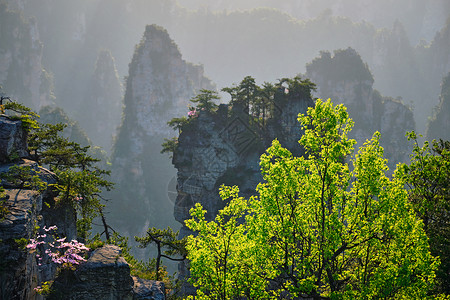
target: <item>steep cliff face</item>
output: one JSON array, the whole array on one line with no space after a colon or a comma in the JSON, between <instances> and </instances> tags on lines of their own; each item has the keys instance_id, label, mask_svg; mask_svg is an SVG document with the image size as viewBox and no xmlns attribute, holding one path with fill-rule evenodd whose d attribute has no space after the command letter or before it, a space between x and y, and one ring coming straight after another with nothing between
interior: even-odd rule
<instances>
[{"instance_id":1,"label":"steep cliff face","mask_svg":"<svg viewBox=\"0 0 450 300\"><path fill-rule=\"evenodd\" d=\"M173 118L187 114L189 101L197 90L208 88L212 88L210 81L204 77L202 67L193 65L183 60L177 46L170 38L166 30L153 25L147 27L140 43L136 48L129 70L124 101L125 106L123 122L119 130L118 137L114 146L113 161L113 178L117 185L112 206L114 221L120 230L125 231L130 230L133 235L141 232L151 223L160 227L170 225L171 213L173 206L167 196L167 186L171 178L175 176L175 171L171 165L168 157L159 153L164 139L172 137L176 134L166 123Z\"/></svg>"},{"instance_id":2,"label":"steep cliff face","mask_svg":"<svg viewBox=\"0 0 450 300\"><path fill-rule=\"evenodd\" d=\"M380 131L382 136L381 143L385 150L385 154L388 159L391 169L399 162L404 162L408 160L410 151L405 136L406 131L415 130L415 123L411 110L399 101L394 99L381 96L379 92L373 89L374 80L367 66L355 50L349 49L335 51L333 56L328 52L322 52L320 56L307 65L307 77L317 84L317 96L324 99L331 98L334 103L342 103L346 106L355 123L351 136L357 140L358 145L362 145L366 139L370 139L374 131Z\"/></svg>"},{"instance_id":3,"label":"steep cliff face","mask_svg":"<svg viewBox=\"0 0 450 300\"><path fill-rule=\"evenodd\" d=\"M443 79L441 87L441 92L439 104L435 108L434 116L433 116L428 125L426 137L427 140L430 141L434 139L450 140L450 133L448 130L450 127L450 73L448 73Z\"/></svg>"},{"instance_id":4,"label":"steep cliff face","mask_svg":"<svg viewBox=\"0 0 450 300\"><path fill-rule=\"evenodd\" d=\"M114 59L109 51L102 49L99 53L93 74L86 95L81 102L81 104L77 118L82 126L89 135L95 145L102 147L107 152L111 151L113 137L121 121L122 105L122 88L116 68Z\"/></svg>"},{"instance_id":5,"label":"steep cliff face","mask_svg":"<svg viewBox=\"0 0 450 300\"><path fill-rule=\"evenodd\" d=\"M19 99L28 106L38 110L43 105L49 104L52 100L52 80L49 74L43 69L42 62L42 45L39 39L38 31L36 22L31 20L25 20L21 13L17 12L9 11L4 3L0 3L0 66L0 84L3 88L2 92L14 98Z\"/></svg>"},{"instance_id":6,"label":"steep cliff face","mask_svg":"<svg viewBox=\"0 0 450 300\"><path fill-rule=\"evenodd\" d=\"M56 226L57 235L69 241L77 238L76 225L76 212L70 204L58 202L55 193L50 186L58 181L55 174L39 166L36 162L26 159L28 155L26 134L20 121L11 120L5 116L0 116L0 123L0 183L0 206L1 210L0 219L0 298L13 300L44 299L42 295L37 294L34 288L46 281L52 281L52 293L45 299L154 299L165 300L164 283L130 276L130 266L121 255L120 247L110 245L106 245L90 253L88 261L77 266L75 271L63 268L46 255L51 234L47 232L49 227ZM20 168L29 175L37 175L48 187L40 192L24 182L27 175L11 176L10 171L15 168ZM39 235L46 243L36 245L34 250L24 247ZM12 154L2 149L14 149ZM37 248L42 255L38 259Z\"/></svg>"},{"instance_id":7,"label":"steep cliff face","mask_svg":"<svg viewBox=\"0 0 450 300\"><path fill-rule=\"evenodd\" d=\"M75 213L71 207L59 206L47 207L44 203L54 204L54 194L49 189L41 193L20 184L20 180L16 182L2 177L1 186L5 188L5 195L4 204L9 212L0 221L0 282L0 294L2 299L35 299L36 294L33 289L38 283L50 280L55 276L56 268L55 264L48 264L46 259L39 267L34 255L23 248L30 239L35 237L37 231L44 226L58 225L58 234L66 236L69 240L76 238ZM56 182L54 174L40 167L35 162L25 159L28 155L26 137L20 121L12 121L5 117L0 117L0 124L1 132L11 130L20 134L1 134L9 138L0 139L0 148L3 149L15 144L14 156L7 156L8 160L14 157L13 162L5 162L3 155L0 167L0 174L5 175L13 165L29 169L31 173L36 174L47 184L52 184ZM12 130L11 123L15 123L16 127Z\"/></svg>"},{"instance_id":8,"label":"steep cliff face","mask_svg":"<svg viewBox=\"0 0 450 300\"><path fill-rule=\"evenodd\" d=\"M0 163L10 162L14 157L19 158L25 158L29 156L27 142L27 133L23 130L21 122L17 120L13 120L5 116L0 116Z\"/></svg>"}]
</instances>

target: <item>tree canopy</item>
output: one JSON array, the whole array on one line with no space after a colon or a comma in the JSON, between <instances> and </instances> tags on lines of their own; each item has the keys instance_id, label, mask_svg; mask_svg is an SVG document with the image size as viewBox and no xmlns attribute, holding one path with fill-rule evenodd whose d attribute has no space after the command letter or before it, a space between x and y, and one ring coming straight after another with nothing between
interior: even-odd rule
<instances>
[{"instance_id":1,"label":"tree canopy","mask_svg":"<svg viewBox=\"0 0 450 300\"><path fill-rule=\"evenodd\" d=\"M402 164L403 172L409 188L409 198L417 214L423 221L425 231L429 239L431 253L436 256L440 256L441 264L437 272L437 284L436 288L437 292L444 292L450 295L450 142L441 140L439 141L425 142L422 147L419 146L415 132L411 132L407 134L409 139L414 141L413 152L411 156L411 161L410 165Z\"/></svg>"},{"instance_id":2,"label":"tree canopy","mask_svg":"<svg viewBox=\"0 0 450 300\"><path fill-rule=\"evenodd\" d=\"M257 195L248 199L239 196L239 187L221 187L221 199L228 202L213 221L207 221L202 206L198 203L191 210L191 219L185 223L196 234L189 237L187 247L190 262L191 282L197 289L196 299L233 299L237 298L254 299L309 297L315 299L360 299L387 298L424 299L433 283L438 260L431 255L422 222L417 218L409 201L402 169L397 170L391 179L385 174L388 169L382 148L379 144L380 134L376 133L354 154L355 141L347 137L353 125L343 104L335 106L329 100L324 102L318 98L315 107L309 108L307 115L298 115L304 134L299 142L306 151L305 157L295 157L276 140L261 157L260 164L264 181L256 187Z\"/></svg>"}]
</instances>

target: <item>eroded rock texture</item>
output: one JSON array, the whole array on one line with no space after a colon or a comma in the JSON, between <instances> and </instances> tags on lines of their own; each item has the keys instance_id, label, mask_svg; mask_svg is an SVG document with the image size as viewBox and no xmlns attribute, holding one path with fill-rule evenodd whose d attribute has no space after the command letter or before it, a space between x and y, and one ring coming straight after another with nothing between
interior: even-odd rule
<instances>
[{"instance_id":1,"label":"eroded rock texture","mask_svg":"<svg viewBox=\"0 0 450 300\"><path fill-rule=\"evenodd\" d=\"M5 206L9 212L0 222L0 282L0 294L3 299L41 299L33 289L42 282L54 279L58 267L50 261L49 257L44 257L39 266L34 253L28 251L24 248L31 238L35 238L37 232L45 226L57 225L59 236L65 236L69 239L76 239L76 219L74 210L70 207L62 205L55 206L53 195L50 189L40 193L28 187L22 185L21 180L15 181L2 179L1 184L6 190ZM47 170L38 166L35 162L28 160L22 160L14 163L0 165L0 174L5 174L13 166L27 168L31 174L38 174L41 180L49 184L55 184L55 175ZM50 207L43 203L51 204Z\"/></svg>"},{"instance_id":2,"label":"eroded rock texture","mask_svg":"<svg viewBox=\"0 0 450 300\"><path fill-rule=\"evenodd\" d=\"M27 135L25 131L22 126L22 122L18 120L13 120L5 116L0 116L0 163L5 163L17 159L27 157L29 156L28 150L27 139Z\"/></svg>"}]
</instances>

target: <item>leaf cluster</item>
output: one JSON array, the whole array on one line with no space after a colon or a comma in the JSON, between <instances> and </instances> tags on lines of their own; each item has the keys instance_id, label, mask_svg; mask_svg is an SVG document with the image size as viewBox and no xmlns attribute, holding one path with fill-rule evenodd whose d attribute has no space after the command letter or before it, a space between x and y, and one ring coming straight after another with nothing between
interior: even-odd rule
<instances>
[{"instance_id":1,"label":"leaf cluster","mask_svg":"<svg viewBox=\"0 0 450 300\"><path fill-rule=\"evenodd\" d=\"M148 245L155 244L157 248L157 256L155 262L155 266L156 280L160 280L161 276L159 272L161 263L161 258L165 258L174 261L182 261L186 258L187 254L186 249L186 244L187 238L178 239L179 232L175 232L169 227L165 229L158 229L153 227L148 229L146 235L142 237L135 236L135 240L139 243L138 247L142 248L146 248Z\"/></svg>"}]
</instances>

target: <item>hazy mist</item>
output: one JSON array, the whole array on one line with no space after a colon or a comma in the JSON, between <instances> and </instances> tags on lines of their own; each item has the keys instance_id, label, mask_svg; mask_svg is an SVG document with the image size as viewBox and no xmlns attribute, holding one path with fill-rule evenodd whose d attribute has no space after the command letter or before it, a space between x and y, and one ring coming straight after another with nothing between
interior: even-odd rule
<instances>
[{"instance_id":1,"label":"hazy mist","mask_svg":"<svg viewBox=\"0 0 450 300\"><path fill-rule=\"evenodd\" d=\"M259 84L306 73L306 65L321 55L321 51L333 51L350 47L358 53L373 77L373 87L383 95L397 99L412 109L417 130L424 135L428 120L432 116L434 107L438 105L442 79L450 70L450 0L283 0L63 0L1 0L9 11L19 11L24 17L4 11L5 18L0 19L0 83L3 92L20 100L29 97L18 92L23 86L42 90L39 95L31 93L27 104L37 111L48 104L62 108L69 117L78 122L94 145L101 145L107 154L113 153L119 130L126 135L126 128L121 127L123 116L123 98L134 52L143 36L147 24L155 24L165 29L185 62L203 66L204 74L218 90L238 82L247 75L253 76ZM141 235L147 226L169 225L179 228L179 224L173 218L173 197L176 172L168 155L160 155L162 137L158 136L151 148L146 149L145 156L157 158L158 162L141 162L155 168L155 172L146 171L147 180L157 182L142 193L150 197L138 200L147 203L147 210L156 205L164 208L152 217L142 216L136 219L144 222L131 227L140 229L136 232L126 229L130 236ZM40 45L33 54L25 51L13 55L15 49L25 49L29 39ZM34 74L42 79L40 87L32 87L32 80L25 80ZM126 184L116 186L117 195L128 194ZM14 33L15 28L21 28L31 36L22 38ZM133 223L132 218L116 224ZM34 73L22 65L32 65ZM120 212L116 211L111 214L117 218ZM181 110L188 111L187 104Z\"/></svg>"}]
</instances>

